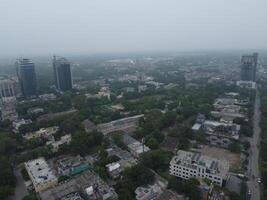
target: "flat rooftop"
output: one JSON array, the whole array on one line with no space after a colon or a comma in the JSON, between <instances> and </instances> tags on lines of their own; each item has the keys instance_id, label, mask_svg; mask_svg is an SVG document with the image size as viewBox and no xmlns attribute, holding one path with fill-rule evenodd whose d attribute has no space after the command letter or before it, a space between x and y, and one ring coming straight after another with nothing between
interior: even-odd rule
<instances>
[{"instance_id":1,"label":"flat rooftop","mask_svg":"<svg viewBox=\"0 0 267 200\"><path fill-rule=\"evenodd\" d=\"M25 163L25 166L29 169L28 173L32 173L31 174L34 180L31 181L33 181L37 184L43 183L52 180L56 179L56 177L53 172L51 168L48 165L44 158L37 158L39 159L32 160Z\"/></svg>"},{"instance_id":2,"label":"flat rooftop","mask_svg":"<svg viewBox=\"0 0 267 200\"><path fill-rule=\"evenodd\" d=\"M174 156L171 162L172 164L185 165L200 165L206 167L206 168L217 172L215 173L223 176L226 175L229 170L229 165L228 161L224 160L221 159L221 160L210 157L202 154L198 152L194 152L179 150L176 156Z\"/></svg>"},{"instance_id":3,"label":"flat rooftop","mask_svg":"<svg viewBox=\"0 0 267 200\"><path fill-rule=\"evenodd\" d=\"M84 192L86 189L92 187L92 188L96 188L98 189L94 189L94 193L96 193L100 195L103 199L111 199L109 200L117 199L117 195L113 188L109 187L105 182L92 172L88 171L74 177L68 181L64 182L53 188L47 190L40 193L40 198L43 200L56 200L61 199L67 195L71 193L82 191Z\"/></svg>"}]
</instances>

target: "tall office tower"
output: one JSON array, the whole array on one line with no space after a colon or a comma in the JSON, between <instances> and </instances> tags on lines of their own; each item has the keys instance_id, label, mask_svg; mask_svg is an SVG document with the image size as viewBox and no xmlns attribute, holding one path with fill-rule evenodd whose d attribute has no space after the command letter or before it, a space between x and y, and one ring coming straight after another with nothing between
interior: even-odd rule
<instances>
[{"instance_id":1,"label":"tall office tower","mask_svg":"<svg viewBox=\"0 0 267 200\"><path fill-rule=\"evenodd\" d=\"M20 58L22 59L18 59L16 63L17 70L17 74L19 81L21 89L23 96L27 97L31 96L36 95L37 91L37 84L36 79L35 66L33 62L29 59L24 59Z\"/></svg>"},{"instance_id":2,"label":"tall office tower","mask_svg":"<svg viewBox=\"0 0 267 200\"><path fill-rule=\"evenodd\" d=\"M13 77L9 77L5 78L1 78L0 81L0 98L16 97L19 93L18 86L18 82L17 78Z\"/></svg>"},{"instance_id":3,"label":"tall office tower","mask_svg":"<svg viewBox=\"0 0 267 200\"><path fill-rule=\"evenodd\" d=\"M70 63L67 59L63 58L56 58L55 55L53 58L53 62L54 76L56 88L61 91L67 91L72 89L72 77Z\"/></svg>"},{"instance_id":4,"label":"tall office tower","mask_svg":"<svg viewBox=\"0 0 267 200\"><path fill-rule=\"evenodd\" d=\"M258 53L254 53L251 55L243 55L241 61L241 77L240 77L242 81L251 81L255 82L256 78L256 70L258 59Z\"/></svg>"}]
</instances>

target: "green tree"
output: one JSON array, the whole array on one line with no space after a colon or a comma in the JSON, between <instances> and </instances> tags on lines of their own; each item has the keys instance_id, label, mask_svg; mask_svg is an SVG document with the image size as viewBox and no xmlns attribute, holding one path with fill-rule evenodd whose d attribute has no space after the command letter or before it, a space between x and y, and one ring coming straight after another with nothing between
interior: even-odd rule
<instances>
[{"instance_id":1,"label":"green tree","mask_svg":"<svg viewBox=\"0 0 267 200\"><path fill-rule=\"evenodd\" d=\"M160 150L152 150L152 151L144 153L141 158L141 163L145 166L159 172L160 171L166 171L169 167L169 163L172 157L172 155L171 153Z\"/></svg>"},{"instance_id":2,"label":"green tree","mask_svg":"<svg viewBox=\"0 0 267 200\"><path fill-rule=\"evenodd\" d=\"M237 142L232 142L229 146L229 150L232 152L236 153L240 153L241 151L241 147L239 143Z\"/></svg>"},{"instance_id":3,"label":"green tree","mask_svg":"<svg viewBox=\"0 0 267 200\"><path fill-rule=\"evenodd\" d=\"M126 149L127 148L125 144L123 142L123 136L120 134L113 134L112 137L112 141L119 147L123 149Z\"/></svg>"},{"instance_id":4,"label":"green tree","mask_svg":"<svg viewBox=\"0 0 267 200\"><path fill-rule=\"evenodd\" d=\"M0 199L4 199L8 196L13 194L15 186L15 178L13 174L13 170L11 167L10 163L8 159L2 156L0 156L0 177L1 175L0 184Z\"/></svg>"},{"instance_id":5,"label":"green tree","mask_svg":"<svg viewBox=\"0 0 267 200\"><path fill-rule=\"evenodd\" d=\"M79 132L73 135L72 140L70 144L72 151L78 154L84 155L87 153L89 153L92 147L96 146L101 144L103 140L103 136L102 133L96 131L90 132L92 133Z\"/></svg>"},{"instance_id":6,"label":"green tree","mask_svg":"<svg viewBox=\"0 0 267 200\"><path fill-rule=\"evenodd\" d=\"M158 141L153 137L149 137L149 138L146 143L147 146L152 149L157 149L159 146Z\"/></svg>"},{"instance_id":7,"label":"green tree","mask_svg":"<svg viewBox=\"0 0 267 200\"><path fill-rule=\"evenodd\" d=\"M124 179L127 183L131 183L133 187L134 188L135 188L142 185L146 185L152 183L154 180L154 173L150 170L142 165L138 164L130 168L128 168L124 171L123 175Z\"/></svg>"},{"instance_id":8,"label":"green tree","mask_svg":"<svg viewBox=\"0 0 267 200\"><path fill-rule=\"evenodd\" d=\"M190 200L197 200L201 199L200 196L200 192L198 187L199 183L200 182L195 179L191 179L187 181L181 180L179 180L175 177L171 177L168 184L168 188L172 189L179 193L183 193L187 195L185 196L188 196Z\"/></svg>"}]
</instances>

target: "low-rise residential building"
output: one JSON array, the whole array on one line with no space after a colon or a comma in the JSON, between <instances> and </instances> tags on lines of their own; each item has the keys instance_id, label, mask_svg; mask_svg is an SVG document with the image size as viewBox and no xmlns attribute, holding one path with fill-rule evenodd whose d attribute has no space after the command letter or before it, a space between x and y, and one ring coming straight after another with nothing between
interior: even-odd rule
<instances>
[{"instance_id":1,"label":"low-rise residential building","mask_svg":"<svg viewBox=\"0 0 267 200\"><path fill-rule=\"evenodd\" d=\"M47 93L49 94L43 94L38 96L40 100L45 101L51 101L56 99L57 98L55 94L51 93Z\"/></svg>"},{"instance_id":2,"label":"low-rise residential building","mask_svg":"<svg viewBox=\"0 0 267 200\"><path fill-rule=\"evenodd\" d=\"M147 85L139 85L138 87L138 91L139 93L147 90L148 89Z\"/></svg>"},{"instance_id":3,"label":"low-rise residential building","mask_svg":"<svg viewBox=\"0 0 267 200\"><path fill-rule=\"evenodd\" d=\"M101 132L105 135L106 135L113 132L120 131L124 131L128 129L132 129L137 127L139 123L139 119L143 117L145 115L141 114L143 115L138 115L130 117L128 117L120 119L106 123L104 123L97 125L97 130Z\"/></svg>"},{"instance_id":4,"label":"low-rise residential building","mask_svg":"<svg viewBox=\"0 0 267 200\"><path fill-rule=\"evenodd\" d=\"M124 150L123 150L115 145L110 148L106 149L106 150L108 154L108 156L116 156L120 159L119 162L120 164L123 168L130 167L137 164L137 160L133 157L132 156L128 151Z\"/></svg>"},{"instance_id":5,"label":"low-rise residential building","mask_svg":"<svg viewBox=\"0 0 267 200\"><path fill-rule=\"evenodd\" d=\"M228 138L236 140L240 139L239 138L240 128L241 126L232 122L231 120L227 121L222 119L221 121L205 120L202 124L198 123L195 123L192 127L191 129L194 131L200 131L200 130L204 131L207 135L211 135L216 136L223 138Z\"/></svg>"},{"instance_id":6,"label":"low-rise residential building","mask_svg":"<svg viewBox=\"0 0 267 200\"><path fill-rule=\"evenodd\" d=\"M98 99L99 98L105 97L110 100L111 92L109 88L110 87L102 87L99 92L95 95Z\"/></svg>"},{"instance_id":7,"label":"low-rise residential building","mask_svg":"<svg viewBox=\"0 0 267 200\"><path fill-rule=\"evenodd\" d=\"M203 124L206 118L204 114L199 113L197 116L196 121L196 123L202 124L202 122Z\"/></svg>"},{"instance_id":8,"label":"low-rise residential building","mask_svg":"<svg viewBox=\"0 0 267 200\"><path fill-rule=\"evenodd\" d=\"M52 146L52 150L53 152L57 152L59 150L60 146L64 144L68 144L70 143L72 138L71 135L72 134L68 134L63 136L62 137L61 135L60 140L55 141L54 137L52 135L51 139L52 137L52 140L47 141L46 145L50 145Z\"/></svg>"},{"instance_id":9,"label":"low-rise residential building","mask_svg":"<svg viewBox=\"0 0 267 200\"><path fill-rule=\"evenodd\" d=\"M163 83L162 83L154 81L146 81L145 83L149 85L153 85L156 89L158 89L165 84Z\"/></svg>"},{"instance_id":10,"label":"low-rise residential building","mask_svg":"<svg viewBox=\"0 0 267 200\"><path fill-rule=\"evenodd\" d=\"M78 193L83 195L80 195L86 198L86 199L95 200L114 200L118 199L118 196L112 187L110 187L98 176L94 173L88 170L88 171L82 173L59 185L53 188L47 190L40 193L40 196L41 200L54 200L63 199L68 195L72 193Z\"/></svg>"},{"instance_id":11,"label":"low-rise residential building","mask_svg":"<svg viewBox=\"0 0 267 200\"><path fill-rule=\"evenodd\" d=\"M126 146L133 156L138 158L141 154L146 152L150 151L150 148L128 135L124 134L123 137L123 141Z\"/></svg>"},{"instance_id":12,"label":"low-rise residential building","mask_svg":"<svg viewBox=\"0 0 267 200\"><path fill-rule=\"evenodd\" d=\"M170 163L170 174L174 176L179 177L183 179L198 178L203 179L205 178L220 186L223 186L228 177L229 165L229 164L226 160L222 160L223 158L220 158L221 160L219 160L200 154L202 153L198 153L187 151L179 150L175 156L172 159Z\"/></svg>"},{"instance_id":13,"label":"low-rise residential building","mask_svg":"<svg viewBox=\"0 0 267 200\"><path fill-rule=\"evenodd\" d=\"M34 188L36 192L41 192L49 188L54 187L57 183L57 178L54 174L52 170L48 165L44 158L40 157L42 158L40 158L26 162L25 163L25 167L33 184Z\"/></svg>"},{"instance_id":14,"label":"low-rise residential building","mask_svg":"<svg viewBox=\"0 0 267 200\"><path fill-rule=\"evenodd\" d=\"M202 125L205 121L206 118L204 114L199 113L197 116L195 123L192 127L191 129L194 131L198 131L201 130L202 126Z\"/></svg>"},{"instance_id":15,"label":"low-rise residential building","mask_svg":"<svg viewBox=\"0 0 267 200\"><path fill-rule=\"evenodd\" d=\"M82 195L77 192L73 192L73 193L68 194L60 199L61 200L86 200L81 196Z\"/></svg>"},{"instance_id":16,"label":"low-rise residential building","mask_svg":"<svg viewBox=\"0 0 267 200\"><path fill-rule=\"evenodd\" d=\"M227 97L228 98L219 98L215 99L214 103L213 105L216 110L219 110L225 108L225 106L234 105L238 102L238 99L231 98Z\"/></svg>"},{"instance_id":17,"label":"low-rise residential building","mask_svg":"<svg viewBox=\"0 0 267 200\"><path fill-rule=\"evenodd\" d=\"M111 109L114 111L120 111L124 110L124 106L121 104L114 104L116 105L111 105L110 108Z\"/></svg>"},{"instance_id":18,"label":"low-rise residential building","mask_svg":"<svg viewBox=\"0 0 267 200\"><path fill-rule=\"evenodd\" d=\"M78 155L79 156L65 156L57 160L57 167L58 173L62 176L70 176L74 175L79 174L89 169L89 167L88 163L86 163L82 157Z\"/></svg>"},{"instance_id":19,"label":"low-rise residential building","mask_svg":"<svg viewBox=\"0 0 267 200\"><path fill-rule=\"evenodd\" d=\"M239 139L240 125L233 123L227 123L215 121L210 120L206 120L203 124L203 130L204 130L206 134L211 135L215 135L217 136L229 138L237 140Z\"/></svg>"},{"instance_id":20,"label":"low-rise residential building","mask_svg":"<svg viewBox=\"0 0 267 200\"><path fill-rule=\"evenodd\" d=\"M131 87L126 87L122 89L123 91L128 92L135 92L135 88Z\"/></svg>"},{"instance_id":21,"label":"low-rise residential building","mask_svg":"<svg viewBox=\"0 0 267 200\"><path fill-rule=\"evenodd\" d=\"M150 148L143 144L138 141L133 143L132 143L128 145L127 146L130 151L133 155L133 156L138 157L143 153L148 152L146 151L150 151Z\"/></svg>"},{"instance_id":22,"label":"low-rise residential building","mask_svg":"<svg viewBox=\"0 0 267 200\"><path fill-rule=\"evenodd\" d=\"M198 187L200 192L201 200L209 200L213 189L213 185L210 186L206 184L202 184L202 182Z\"/></svg>"},{"instance_id":23,"label":"low-rise residential building","mask_svg":"<svg viewBox=\"0 0 267 200\"><path fill-rule=\"evenodd\" d=\"M38 122L46 122L60 117L73 114L77 112L79 110L75 109L71 109L66 111L54 113L49 113L39 116L37 119Z\"/></svg>"},{"instance_id":24,"label":"low-rise residential building","mask_svg":"<svg viewBox=\"0 0 267 200\"><path fill-rule=\"evenodd\" d=\"M164 190L164 192L157 198L155 199L158 200L187 200L189 199L184 196L185 195L178 194L175 192L171 190Z\"/></svg>"},{"instance_id":25,"label":"low-rise residential building","mask_svg":"<svg viewBox=\"0 0 267 200\"><path fill-rule=\"evenodd\" d=\"M248 99L240 99L239 94L240 93L235 93L231 92L233 93L225 93L223 98L219 98L215 99L213 106L215 110L213 111L211 111L211 115L216 118L220 118L225 121L232 121L236 118L244 118L245 116L244 110L241 106L247 105L248 103Z\"/></svg>"},{"instance_id":26,"label":"low-rise residential building","mask_svg":"<svg viewBox=\"0 0 267 200\"><path fill-rule=\"evenodd\" d=\"M56 133L58 131L59 127L58 126L54 126L53 127L43 128L39 129L39 130L34 132L26 133L23 137L27 140L34 138L38 138L42 137L47 138L52 135Z\"/></svg>"},{"instance_id":27,"label":"low-rise residential building","mask_svg":"<svg viewBox=\"0 0 267 200\"><path fill-rule=\"evenodd\" d=\"M211 116L215 117L216 118L221 118L223 120L232 121L237 118L245 118L245 114L237 112L235 112L235 111L231 109L226 108L224 109L223 109L219 111L211 111Z\"/></svg>"},{"instance_id":28,"label":"low-rise residential building","mask_svg":"<svg viewBox=\"0 0 267 200\"><path fill-rule=\"evenodd\" d=\"M118 78L118 81L122 82L127 81L127 82L134 81L132 82L138 81L138 77L136 75L124 74L123 76Z\"/></svg>"},{"instance_id":29,"label":"low-rise residential building","mask_svg":"<svg viewBox=\"0 0 267 200\"><path fill-rule=\"evenodd\" d=\"M166 85L165 84L164 89L169 90L173 89L174 88L180 86L178 84L170 83Z\"/></svg>"},{"instance_id":30,"label":"low-rise residential building","mask_svg":"<svg viewBox=\"0 0 267 200\"><path fill-rule=\"evenodd\" d=\"M23 125L30 124L32 123L32 120L28 119L24 120L26 119L19 119L21 120L16 120L12 122L13 130L13 132L18 133L19 132L19 128Z\"/></svg>"},{"instance_id":31,"label":"low-rise residential building","mask_svg":"<svg viewBox=\"0 0 267 200\"><path fill-rule=\"evenodd\" d=\"M115 145L110 148L106 149L106 152L107 150L109 156L116 156L120 159L119 161L121 165L123 168L130 167L136 164L137 164L137 160L133 157L132 156L128 151L124 150L123 150Z\"/></svg>"},{"instance_id":32,"label":"low-rise residential building","mask_svg":"<svg viewBox=\"0 0 267 200\"><path fill-rule=\"evenodd\" d=\"M27 110L27 114L31 114L29 115L35 114L39 114L44 112L44 110L45 109L41 108L35 107L37 108L30 108Z\"/></svg>"},{"instance_id":33,"label":"low-rise residential building","mask_svg":"<svg viewBox=\"0 0 267 200\"><path fill-rule=\"evenodd\" d=\"M166 190L168 183L168 181L163 178L153 171L152 171L155 175L155 180L153 184L142 186L137 187L135 191L136 197L137 200L156 200L160 198L162 193Z\"/></svg>"},{"instance_id":34,"label":"low-rise residential building","mask_svg":"<svg viewBox=\"0 0 267 200\"><path fill-rule=\"evenodd\" d=\"M196 123L192 126L191 130L192 129L193 131L197 131L201 130L202 124Z\"/></svg>"},{"instance_id":35,"label":"low-rise residential building","mask_svg":"<svg viewBox=\"0 0 267 200\"><path fill-rule=\"evenodd\" d=\"M206 137L206 141L210 144L208 145L215 146L223 148L228 148L231 143L232 145L233 141L229 138L228 138L212 135L210 135Z\"/></svg>"},{"instance_id":36,"label":"low-rise residential building","mask_svg":"<svg viewBox=\"0 0 267 200\"><path fill-rule=\"evenodd\" d=\"M155 199L160 196L161 193L163 193L163 191L161 187L159 185L155 184L153 185L141 186L136 188L135 192L136 196L136 200L151 200Z\"/></svg>"},{"instance_id":37,"label":"low-rise residential building","mask_svg":"<svg viewBox=\"0 0 267 200\"><path fill-rule=\"evenodd\" d=\"M123 170L122 167L119 162L112 162L114 163L110 163L106 165L107 172L109 176L113 179L115 179L119 178Z\"/></svg>"},{"instance_id":38,"label":"low-rise residential building","mask_svg":"<svg viewBox=\"0 0 267 200\"><path fill-rule=\"evenodd\" d=\"M116 179L120 177L121 173L125 168L133 166L137 164L137 160L131 156L131 154L127 151L123 150L120 148L116 146L112 146L111 148L106 149L108 156L115 156L119 158L120 159L116 162L110 163L106 165L107 171L110 177L114 179Z\"/></svg>"},{"instance_id":39,"label":"low-rise residential building","mask_svg":"<svg viewBox=\"0 0 267 200\"><path fill-rule=\"evenodd\" d=\"M93 122L88 119L87 119L83 121L83 124L86 132L88 133L93 131L96 130L96 126Z\"/></svg>"},{"instance_id":40,"label":"low-rise residential building","mask_svg":"<svg viewBox=\"0 0 267 200\"><path fill-rule=\"evenodd\" d=\"M236 84L238 87L249 89L256 89L256 82L250 81L237 81Z\"/></svg>"}]
</instances>

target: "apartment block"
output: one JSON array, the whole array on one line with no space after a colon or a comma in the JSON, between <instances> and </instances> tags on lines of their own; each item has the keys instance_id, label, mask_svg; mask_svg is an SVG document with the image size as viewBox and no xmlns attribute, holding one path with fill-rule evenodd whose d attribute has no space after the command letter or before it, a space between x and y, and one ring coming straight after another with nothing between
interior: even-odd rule
<instances>
[{"instance_id":1,"label":"apartment block","mask_svg":"<svg viewBox=\"0 0 267 200\"><path fill-rule=\"evenodd\" d=\"M205 178L210 180L215 184L220 185L218 186L223 186L228 177L229 163L225 160L220 160L209 157L201 154L202 153L198 153L187 151L179 150L175 156L172 159L170 163L170 174L177 177L184 179L196 178L203 179Z\"/></svg>"}]
</instances>

